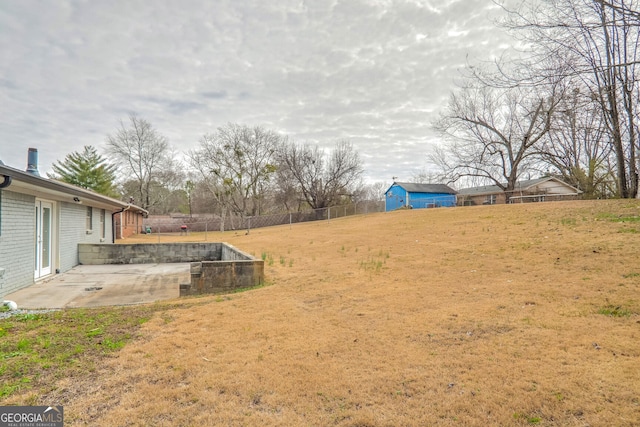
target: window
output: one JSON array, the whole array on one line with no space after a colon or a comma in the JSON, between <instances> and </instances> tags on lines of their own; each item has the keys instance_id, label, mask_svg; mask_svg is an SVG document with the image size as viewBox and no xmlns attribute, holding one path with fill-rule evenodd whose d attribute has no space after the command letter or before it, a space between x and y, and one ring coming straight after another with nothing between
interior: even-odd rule
<instances>
[{"instance_id":1,"label":"window","mask_svg":"<svg viewBox=\"0 0 640 427\"><path fill-rule=\"evenodd\" d=\"M100 237L103 239L107 238L106 237L106 232L105 213L105 209L102 209L100 213Z\"/></svg>"},{"instance_id":2,"label":"window","mask_svg":"<svg viewBox=\"0 0 640 427\"><path fill-rule=\"evenodd\" d=\"M93 228L93 223L92 218L93 212L92 207L87 207L86 214L86 229L87 231L91 231Z\"/></svg>"}]
</instances>

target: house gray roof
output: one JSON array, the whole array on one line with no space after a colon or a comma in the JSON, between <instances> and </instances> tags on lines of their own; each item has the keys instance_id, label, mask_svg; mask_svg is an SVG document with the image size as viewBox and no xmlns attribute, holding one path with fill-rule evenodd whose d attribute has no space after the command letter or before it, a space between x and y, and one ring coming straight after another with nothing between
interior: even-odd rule
<instances>
[{"instance_id":1,"label":"house gray roof","mask_svg":"<svg viewBox=\"0 0 640 427\"><path fill-rule=\"evenodd\" d=\"M444 184L430 184L416 183L394 182L393 186L394 185L398 185L408 192L415 193L429 193L452 194L456 194L456 191Z\"/></svg>"},{"instance_id":2,"label":"house gray roof","mask_svg":"<svg viewBox=\"0 0 640 427\"><path fill-rule=\"evenodd\" d=\"M46 178L1 164L0 165L0 188L21 193L30 194L39 197L55 196L59 200L64 200L77 203L84 201L90 201L92 205L103 207L116 208L124 209L128 207L133 210L141 212L146 215L147 211L140 207L100 194L96 192L59 181Z\"/></svg>"},{"instance_id":3,"label":"house gray roof","mask_svg":"<svg viewBox=\"0 0 640 427\"><path fill-rule=\"evenodd\" d=\"M513 191L525 191L532 187L534 187L539 184L548 181L553 181L570 188L574 189L578 194L581 190L576 189L563 181L554 177L543 177L543 178L524 180L517 182ZM458 195L466 195L470 196L502 193L504 190L497 185L490 185L486 186L481 186L462 189L458 191Z\"/></svg>"}]
</instances>

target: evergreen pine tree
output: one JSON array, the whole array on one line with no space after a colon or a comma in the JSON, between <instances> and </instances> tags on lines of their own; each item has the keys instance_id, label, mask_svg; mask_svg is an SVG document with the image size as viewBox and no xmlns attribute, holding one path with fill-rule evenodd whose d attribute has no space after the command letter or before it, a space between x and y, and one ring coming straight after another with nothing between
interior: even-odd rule
<instances>
[{"instance_id":1,"label":"evergreen pine tree","mask_svg":"<svg viewBox=\"0 0 640 427\"><path fill-rule=\"evenodd\" d=\"M94 146L84 146L83 152L74 152L67 155L63 161L58 161L52 165L54 174L48 174L49 178L55 179L84 188L89 189L101 194L111 197L118 198L119 196L115 186L116 172L116 166L108 163L106 159L100 156Z\"/></svg>"}]
</instances>

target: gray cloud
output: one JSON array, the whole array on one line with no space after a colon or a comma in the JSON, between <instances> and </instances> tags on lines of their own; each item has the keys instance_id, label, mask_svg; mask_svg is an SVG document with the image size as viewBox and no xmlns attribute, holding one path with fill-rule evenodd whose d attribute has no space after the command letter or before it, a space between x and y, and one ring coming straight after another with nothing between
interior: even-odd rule
<instances>
[{"instance_id":1,"label":"gray cloud","mask_svg":"<svg viewBox=\"0 0 640 427\"><path fill-rule=\"evenodd\" d=\"M367 179L389 181L392 175L406 180L426 166L426 155L436 138L429 126L444 103L466 58L486 59L500 55L499 46L510 42L491 22L500 12L490 0L388 0L375 2L362 0L291 0L226 2L117 0L104 2L26 0L0 3L0 53L0 116L0 158L7 164L23 168L28 147L40 148L41 169L47 170L53 162L89 144L102 148L106 134L114 132L131 111L150 121L180 149L194 148L201 135L229 122L262 125L290 136L293 140L331 147L337 140L349 139L364 159Z\"/></svg>"},{"instance_id":2,"label":"gray cloud","mask_svg":"<svg viewBox=\"0 0 640 427\"><path fill-rule=\"evenodd\" d=\"M217 91L203 92L201 95L206 98L217 99L224 99L228 97L228 93L224 90L220 90L222 91Z\"/></svg>"}]
</instances>

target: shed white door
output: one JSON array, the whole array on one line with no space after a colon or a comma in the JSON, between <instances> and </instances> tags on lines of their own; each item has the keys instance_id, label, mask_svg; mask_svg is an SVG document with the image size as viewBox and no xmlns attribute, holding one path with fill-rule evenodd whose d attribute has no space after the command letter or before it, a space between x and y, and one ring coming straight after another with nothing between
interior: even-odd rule
<instances>
[{"instance_id":1,"label":"shed white door","mask_svg":"<svg viewBox=\"0 0 640 427\"><path fill-rule=\"evenodd\" d=\"M35 279L51 274L52 268L52 242L53 206L51 202L37 200L35 208L35 271L34 275Z\"/></svg>"}]
</instances>

